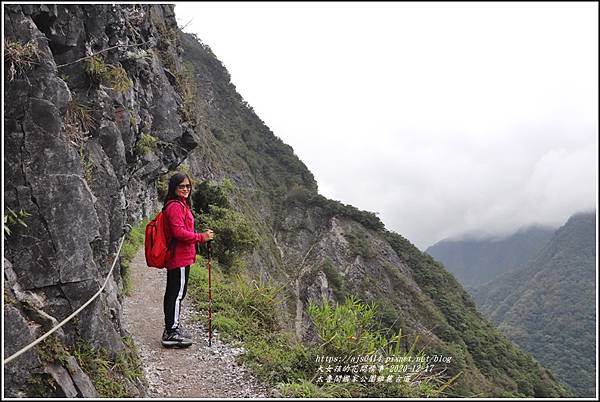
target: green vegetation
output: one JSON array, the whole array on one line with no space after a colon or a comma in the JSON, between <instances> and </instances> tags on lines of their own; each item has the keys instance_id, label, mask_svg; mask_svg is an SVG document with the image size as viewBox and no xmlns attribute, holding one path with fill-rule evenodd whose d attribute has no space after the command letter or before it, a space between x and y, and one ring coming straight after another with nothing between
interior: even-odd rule
<instances>
[{"instance_id":1,"label":"green vegetation","mask_svg":"<svg viewBox=\"0 0 600 402\"><path fill-rule=\"evenodd\" d=\"M74 356L81 369L87 374L101 397L111 398L128 397L134 396L132 392L133 388L131 383L143 377L141 362L138 357L139 353L131 338L126 337L122 339L125 346L123 351L115 353L102 349L98 350L82 338L77 338L72 346L64 344L54 333L39 344L37 349L38 355L44 363L61 365L68 370L70 369L69 357ZM45 374L34 374L29 381L35 396L48 397L56 390L56 385L52 377Z\"/></svg>"},{"instance_id":2,"label":"green vegetation","mask_svg":"<svg viewBox=\"0 0 600 402\"><path fill-rule=\"evenodd\" d=\"M295 154L292 148L275 135L259 118L237 92L226 69L214 55L210 48L197 39L190 38L189 35L182 35L179 40L186 50L183 56L185 61L194 65L194 77L200 76L209 89L209 93L200 97L202 116L214 138L210 146L219 157L215 163L227 162L223 167L231 172L239 172L257 184L255 190L269 193L271 200L283 198L295 184L316 191L317 185L312 174Z\"/></svg>"},{"instance_id":3,"label":"green vegetation","mask_svg":"<svg viewBox=\"0 0 600 402\"><path fill-rule=\"evenodd\" d=\"M342 301L346 299L350 292L347 288L344 277L336 270L331 259L327 256L321 267L322 272L324 273L327 279L328 285L332 290L335 297L337 301Z\"/></svg>"},{"instance_id":4,"label":"green vegetation","mask_svg":"<svg viewBox=\"0 0 600 402\"><path fill-rule=\"evenodd\" d=\"M366 259L370 259L375 257L375 253L371 249L369 245L367 236L363 233L345 233L344 236L349 243L350 250L354 255L358 255Z\"/></svg>"},{"instance_id":5,"label":"green vegetation","mask_svg":"<svg viewBox=\"0 0 600 402\"><path fill-rule=\"evenodd\" d=\"M5 65L8 65L8 79L11 81L20 76L24 76L26 71L30 69L32 65L36 64L40 57L39 50L36 40L33 39L24 44L17 41L12 41L5 39L4 42L4 57Z\"/></svg>"},{"instance_id":6,"label":"green vegetation","mask_svg":"<svg viewBox=\"0 0 600 402\"><path fill-rule=\"evenodd\" d=\"M106 79L110 84L113 90L120 92L125 92L129 90L133 87L133 82L128 76L126 71L120 64L116 66L110 66L107 74Z\"/></svg>"},{"instance_id":7,"label":"green vegetation","mask_svg":"<svg viewBox=\"0 0 600 402\"><path fill-rule=\"evenodd\" d=\"M498 327L500 331L524 350L529 352L546 367L551 368L557 377L573 387L578 397L592 397L595 393L595 318L596 306L591 302L596 296L595 280L596 268L596 214L574 216L560 228L541 251L527 266L504 275L477 289L475 295L478 306Z\"/></svg>"},{"instance_id":8,"label":"green vegetation","mask_svg":"<svg viewBox=\"0 0 600 402\"><path fill-rule=\"evenodd\" d=\"M212 261L212 275L213 311L214 329L221 330L225 340L243 340L248 339L262 332L276 331L280 329L276 319L275 302L280 295L282 289L273 287L270 283L261 282L251 279L244 274L227 275L222 266L216 261ZM206 311L207 307L207 261L199 255L190 274L190 283L194 285L191 293L198 303L201 310Z\"/></svg>"},{"instance_id":9,"label":"green vegetation","mask_svg":"<svg viewBox=\"0 0 600 402\"><path fill-rule=\"evenodd\" d=\"M352 293L361 295L374 294L373 298L381 307L378 312L379 326L391 323L406 328L408 333L424 327L435 333L444 343L427 344L437 342L436 336L429 337L418 346L427 348L428 354L435 353L453 357L453 364L449 366L447 374L453 377L464 371L452 388L451 394L469 396L481 391L486 396L520 396L531 390L525 383L533 384L538 379L541 386L533 388L535 395L542 395L544 388L555 390L552 395L564 395L535 365L524 365L513 347L478 316L470 299L450 276L443 275L441 268L426 263L420 267L422 254L407 242L399 241L395 249L410 271L415 271L420 289L412 283L403 283L381 272L390 283L382 284L378 277L365 278L357 283L346 282L335 267L319 267L306 275L316 274L320 268L332 283L340 286L335 296L338 301L344 284L352 287ZM318 195L313 177L290 147L277 138L243 101L237 93L226 70L210 52L199 48L182 36L181 40L186 50L184 56L195 65L197 75L202 76L207 88L207 98L203 110L207 115L207 124L213 137L205 157L225 174L231 173L248 187L236 200L234 207L249 212L247 218L263 209L269 211L276 206L279 217L286 216L292 207L302 212L309 210L317 228L321 221L336 215L357 221L367 228L385 234L384 226L374 213L361 211ZM244 357L260 376L276 383L287 383L286 395L313 396L325 388L302 376L307 370L314 375L314 361L302 356L311 356L314 350L308 350L287 333L275 330L269 333L253 335L246 333L251 326L241 318L224 310L215 312L214 321L223 336L243 338L247 352ZM268 268L279 268L289 274L275 243L263 238L261 230L261 242L254 251L263 262L276 260ZM408 296L402 301L406 308L400 311L398 302L391 297L388 285L401 289L406 288ZM497 372L478 370L487 359L486 352L497 360ZM266 229L286 230L277 225L278 217L264 216ZM286 303L279 315L293 310L295 306L288 290ZM225 268L220 267L216 282L230 281ZM511 372L528 377L525 381L512 381ZM284 233L276 239L293 237ZM480 354L471 355L471 350L478 350ZM274 277L280 274L274 270L270 272ZM203 281L202 286L205 294L207 285ZM254 226L262 228L259 222L253 222ZM501 363L498 356L504 356Z\"/></svg>"},{"instance_id":10,"label":"green vegetation","mask_svg":"<svg viewBox=\"0 0 600 402\"><path fill-rule=\"evenodd\" d=\"M303 367L311 364L307 349L302 344L294 343L289 335L282 331L277 319L277 311L282 295L282 288L276 288L272 284L253 280L243 274L227 275L218 262L213 261L212 268L212 320L213 330L218 332L222 340L230 342L242 342L246 348L245 362L263 380L275 383L302 375ZM207 311L208 305L207 280L208 282L207 261L198 256L198 262L191 267L189 291L200 311ZM206 322L207 317L203 315L202 320Z\"/></svg>"},{"instance_id":11,"label":"green vegetation","mask_svg":"<svg viewBox=\"0 0 600 402\"><path fill-rule=\"evenodd\" d=\"M53 396L57 390L57 384L52 375L48 374L44 372L42 373L36 372L31 374L27 381L28 389L31 393L30 397L37 398L47 398Z\"/></svg>"},{"instance_id":12,"label":"green vegetation","mask_svg":"<svg viewBox=\"0 0 600 402\"><path fill-rule=\"evenodd\" d=\"M323 300L320 305L310 303L308 311L319 338L318 349L320 355L331 356L376 356L381 357L382 361L426 361L423 351L416 351L417 337L408 351L402 349L403 338L401 332L389 337L378 330L375 320L378 314L378 306L374 304L365 304L355 297L349 295L342 304L333 305L327 300ZM433 397L442 395L443 390L451 385L461 373L452 378L448 378L439 371L435 371L431 368L408 371L402 381L398 381L393 365L383 364L384 369L377 372L378 377L394 377L395 381L383 383L379 382L371 384L351 383L345 392L350 392L352 397L390 397L394 396L411 397Z\"/></svg>"},{"instance_id":13,"label":"green vegetation","mask_svg":"<svg viewBox=\"0 0 600 402\"><path fill-rule=\"evenodd\" d=\"M362 211L351 205L346 205L336 201L328 199L321 195L302 186L295 186L288 194L286 200L286 204L291 205L301 205L305 207L319 207L326 211L329 216L341 216L349 218L361 223L364 227L382 232L385 228L384 225L374 212ZM367 254L371 254L364 250L362 250Z\"/></svg>"},{"instance_id":14,"label":"green vegetation","mask_svg":"<svg viewBox=\"0 0 600 402\"><path fill-rule=\"evenodd\" d=\"M63 366L67 366L68 362L67 360L70 355L67 347L61 341L56 334L52 334L45 339L39 343L37 350L40 360L46 363L55 363Z\"/></svg>"},{"instance_id":15,"label":"green vegetation","mask_svg":"<svg viewBox=\"0 0 600 402\"><path fill-rule=\"evenodd\" d=\"M316 327L319 338L324 342L321 347L325 355L331 356L342 355L373 354L386 345L387 341L381 334L372 331L371 324L374 319L377 310L374 304L363 304L353 296L349 296L342 305L334 306L327 300L323 300L320 306L312 303L308 306L308 313Z\"/></svg>"},{"instance_id":16,"label":"green vegetation","mask_svg":"<svg viewBox=\"0 0 600 402\"><path fill-rule=\"evenodd\" d=\"M28 212L22 209L16 214L11 208L7 207L8 212L5 212L3 219L3 223L5 236L10 236L12 232L11 227L14 227L14 225L18 224L24 227L28 227L24 220L28 217L31 216Z\"/></svg>"},{"instance_id":17,"label":"green vegetation","mask_svg":"<svg viewBox=\"0 0 600 402\"><path fill-rule=\"evenodd\" d=\"M129 107L127 109L129 117L129 123L131 127L136 127L137 125L136 111L133 108Z\"/></svg>"},{"instance_id":18,"label":"green vegetation","mask_svg":"<svg viewBox=\"0 0 600 402\"><path fill-rule=\"evenodd\" d=\"M326 375L319 375L318 356L358 356L379 353L382 357L415 355L420 356L414 349L402 352L400 345L400 333L389 339L375 329L374 322L377 311L376 305L367 305L354 298L347 298L343 304L333 305L324 300L320 306L313 304L308 309L318 340L309 344L298 342L278 324L277 313L281 308L283 287L276 287L272 284L253 280L241 274L232 275L226 274L218 263L214 263L212 284L213 304L212 322L213 328L224 341L243 343L246 353L240 358L260 379L278 387L285 397L362 397L437 396L455 379L449 380L439 373L413 373L407 376L406 381L390 383L344 383L327 382ZM198 262L192 266L190 277L190 295L201 311L208 309L206 260L198 256ZM391 376L390 366L380 375ZM200 319L205 321L207 317L203 315Z\"/></svg>"},{"instance_id":19,"label":"green vegetation","mask_svg":"<svg viewBox=\"0 0 600 402\"><path fill-rule=\"evenodd\" d=\"M133 87L133 82L128 76L126 71L120 64L116 65L106 64L100 55L95 55L86 59L85 60L85 70L91 78L95 80L95 81L107 83L112 89L118 92L125 92L129 90Z\"/></svg>"},{"instance_id":20,"label":"green vegetation","mask_svg":"<svg viewBox=\"0 0 600 402\"><path fill-rule=\"evenodd\" d=\"M97 349L87 342L81 339L78 339L73 349L73 353L83 371L89 376L100 397L107 398L116 398L133 397L131 390L131 382L143 377L143 371L137 348L130 338L124 337L123 342L126 347L123 351L111 354L105 349Z\"/></svg>"},{"instance_id":21,"label":"green vegetation","mask_svg":"<svg viewBox=\"0 0 600 402\"><path fill-rule=\"evenodd\" d=\"M190 168L186 161L185 163L181 163L178 167L178 171L182 173L187 174L190 178L192 182L193 185L195 185L198 181L194 174L192 173Z\"/></svg>"},{"instance_id":22,"label":"green vegetation","mask_svg":"<svg viewBox=\"0 0 600 402\"><path fill-rule=\"evenodd\" d=\"M150 19L153 25L159 33L158 37L170 43L174 46L179 36L179 33L177 29L168 26L164 18L159 15L154 9L150 9Z\"/></svg>"},{"instance_id":23,"label":"green vegetation","mask_svg":"<svg viewBox=\"0 0 600 402\"><path fill-rule=\"evenodd\" d=\"M178 45L180 32L178 29L167 26L165 20L157 15L154 11L151 11L150 18L155 28L157 29L160 40L166 42L167 46L163 46L157 49L157 54L160 60L169 73L174 79L175 84L174 86L182 101L178 111L183 121L190 122L194 127L199 124L198 96L196 87L195 76L195 69L193 63L186 62L182 65L178 62L175 49Z\"/></svg>"},{"instance_id":24,"label":"green vegetation","mask_svg":"<svg viewBox=\"0 0 600 402\"><path fill-rule=\"evenodd\" d=\"M446 318L434 328L434 333L447 344L438 346L436 352L456 357L455 363L450 367L449 374L461 370L467 372L470 366L476 366L487 378L493 378L496 384L507 390L503 396L514 397L559 397L571 395L567 389L553 380L539 365L533 358L516 347L478 313L471 298L456 281L453 276L427 254L421 252L405 238L393 232L386 231L385 237L398 255L411 269L415 280L419 286L429 297ZM469 389L458 383L457 394L467 394Z\"/></svg>"},{"instance_id":25,"label":"green vegetation","mask_svg":"<svg viewBox=\"0 0 600 402\"><path fill-rule=\"evenodd\" d=\"M328 384L324 386L319 386L305 379L301 379L297 382L291 383L284 383L279 386L279 389L283 397L298 398L352 398L352 393L347 384Z\"/></svg>"},{"instance_id":26,"label":"green vegetation","mask_svg":"<svg viewBox=\"0 0 600 402\"><path fill-rule=\"evenodd\" d=\"M194 67L192 63L185 63L181 69L175 71L174 74L176 81L176 87L177 93L182 97L182 103L179 109L179 112L184 121L192 122L195 126L199 124L199 114L197 104L198 100L195 78Z\"/></svg>"},{"instance_id":27,"label":"green vegetation","mask_svg":"<svg viewBox=\"0 0 600 402\"><path fill-rule=\"evenodd\" d=\"M202 181L195 186L195 190L192 196L193 204L196 211L200 214L209 214L211 211L211 205L229 209L231 206L228 199L228 194L230 194L232 190L232 183L228 180L221 185L214 184L209 181Z\"/></svg>"},{"instance_id":28,"label":"green vegetation","mask_svg":"<svg viewBox=\"0 0 600 402\"><path fill-rule=\"evenodd\" d=\"M157 146L157 138L151 135L146 133L142 133L135 147L137 153L142 154L140 155L145 155L156 150Z\"/></svg>"},{"instance_id":29,"label":"green vegetation","mask_svg":"<svg viewBox=\"0 0 600 402\"><path fill-rule=\"evenodd\" d=\"M150 219L151 218L145 218L135 226L132 229L127 235L123 243L120 256L121 275L123 282L123 293L125 296L129 296L132 289L130 266L130 263L141 247L143 247L145 238L145 228Z\"/></svg>"},{"instance_id":30,"label":"green vegetation","mask_svg":"<svg viewBox=\"0 0 600 402\"><path fill-rule=\"evenodd\" d=\"M241 213L234 210L213 205L210 213L201 215L201 221L199 225L201 229L210 228L215 231L215 241L212 248L214 257L226 267L230 268L234 266L237 259L240 259L243 254L249 253L255 248L258 243L258 236Z\"/></svg>"},{"instance_id":31,"label":"green vegetation","mask_svg":"<svg viewBox=\"0 0 600 402\"><path fill-rule=\"evenodd\" d=\"M93 174L96 167L94 162L84 151L82 146L79 151L80 160L81 162L84 175L86 182L91 183L93 179Z\"/></svg>"},{"instance_id":32,"label":"green vegetation","mask_svg":"<svg viewBox=\"0 0 600 402\"><path fill-rule=\"evenodd\" d=\"M84 144L87 136L91 130L96 128L96 122L92 114L93 111L91 107L77 98L73 98L68 104L63 120L64 129L71 143L77 148L85 180L89 183L91 183L96 165L86 152L84 148Z\"/></svg>"},{"instance_id":33,"label":"green vegetation","mask_svg":"<svg viewBox=\"0 0 600 402\"><path fill-rule=\"evenodd\" d=\"M213 255L226 269L230 269L240 263L240 259L243 254L252 252L258 244L258 237L255 231L243 214L232 208L227 196L233 189L231 182L227 181L222 185L214 184L204 180L196 188L192 196L193 207L197 216L196 224L199 231L204 231L207 227L215 231L215 239L213 247Z\"/></svg>"},{"instance_id":34,"label":"green vegetation","mask_svg":"<svg viewBox=\"0 0 600 402\"><path fill-rule=\"evenodd\" d=\"M7 286L6 288L5 286L3 294L4 305L7 305L17 303L15 302L17 301L12 298L9 290Z\"/></svg>"},{"instance_id":35,"label":"green vegetation","mask_svg":"<svg viewBox=\"0 0 600 402\"><path fill-rule=\"evenodd\" d=\"M157 192L158 200L162 202L164 201L167 195L168 191L168 182L171 175L167 174L165 174L158 178L155 183L156 188Z\"/></svg>"},{"instance_id":36,"label":"green vegetation","mask_svg":"<svg viewBox=\"0 0 600 402\"><path fill-rule=\"evenodd\" d=\"M92 113L92 109L89 105L74 97L68 104L63 121L65 129L70 141L76 146L81 147L83 143L85 135L92 129L96 128L96 123Z\"/></svg>"},{"instance_id":37,"label":"green vegetation","mask_svg":"<svg viewBox=\"0 0 600 402\"><path fill-rule=\"evenodd\" d=\"M237 158L241 158L244 166L260 178L257 183L263 190L271 194L273 199L282 199L295 185L316 191L316 183L313 176L303 163L293 154L293 149L270 131L266 128L259 128L251 126L246 126L239 129L224 128L222 136L224 144L236 153ZM253 113L247 110L243 113Z\"/></svg>"},{"instance_id":38,"label":"green vegetation","mask_svg":"<svg viewBox=\"0 0 600 402\"><path fill-rule=\"evenodd\" d=\"M91 78L95 79L99 81L104 78L108 71L108 66L104 62L101 56L95 55L86 59L85 60L85 70Z\"/></svg>"}]
</instances>

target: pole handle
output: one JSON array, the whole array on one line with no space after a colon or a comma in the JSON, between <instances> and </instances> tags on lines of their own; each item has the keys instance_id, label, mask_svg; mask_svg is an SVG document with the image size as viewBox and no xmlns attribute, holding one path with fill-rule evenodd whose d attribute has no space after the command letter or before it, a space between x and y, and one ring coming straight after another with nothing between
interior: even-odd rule
<instances>
[{"instance_id":1,"label":"pole handle","mask_svg":"<svg viewBox=\"0 0 600 402\"><path fill-rule=\"evenodd\" d=\"M207 254L207 258L209 258L210 260L212 253L212 241L214 240L209 240L206 242Z\"/></svg>"}]
</instances>

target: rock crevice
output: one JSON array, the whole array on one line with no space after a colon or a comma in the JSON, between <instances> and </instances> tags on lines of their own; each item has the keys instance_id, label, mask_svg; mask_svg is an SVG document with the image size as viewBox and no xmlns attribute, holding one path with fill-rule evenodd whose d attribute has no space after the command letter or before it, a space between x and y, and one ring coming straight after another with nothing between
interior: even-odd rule
<instances>
[{"instance_id":1,"label":"rock crevice","mask_svg":"<svg viewBox=\"0 0 600 402\"><path fill-rule=\"evenodd\" d=\"M4 342L7 357L22 346L24 340L30 341L73 312L93 296L108 273L110 256L116 251L125 223L134 223L154 210L157 202L156 179L179 165L198 144L203 131L189 128L178 111L183 100L165 74L165 60L181 66L176 40L164 42L162 35L177 28L172 5L47 5L5 5L4 22L6 43L24 51L13 62L19 66L12 75L5 69L5 183L5 206L18 213L22 210L30 215L22 218L26 225L13 224L5 242L5 262L15 274L11 281L5 280L5 296L13 301L4 312L5 326ZM5 365L5 396L97 396L91 382L86 379L75 358L48 362L42 358L41 346ZM122 281L118 265L109 284L99 297L59 331L59 340L67 349L78 336L95 347L108 349L113 354L125 349L123 339L127 334L120 323ZM154 138L161 143L142 149L139 145L142 135ZM145 392L139 383L128 386L131 397ZM143 57L137 60L129 52L136 48ZM44 376L53 377L51 387ZM91 57L94 53L96 65L90 63ZM17 336L20 331L32 336ZM34 62L23 64L27 57ZM44 301L41 308L35 300Z\"/></svg>"}]
</instances>

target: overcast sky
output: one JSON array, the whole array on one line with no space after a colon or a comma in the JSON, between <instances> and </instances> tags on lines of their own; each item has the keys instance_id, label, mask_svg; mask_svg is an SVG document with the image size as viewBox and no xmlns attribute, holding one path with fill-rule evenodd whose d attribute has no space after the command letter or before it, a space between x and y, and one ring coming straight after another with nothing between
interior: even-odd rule
<instances>
[{"instance_id":1,"label":"overcast sky","mask_svg":"<svg viewBox=\"0 0 600 402\"><path fill-rule=\"evenodd\" d=\"M441 239L471 233L502 234L533 223L560 226L572 213L597 207L598 119L598 3L578 3L278 3L197 3L177 3L175 10L180 26L188 24L184 31L196 33L227 68L238 91L276 135L289 144L314 175L322 195L377 213L387 227L405 236L423 250Z\"/></svg>"}]
</instances>

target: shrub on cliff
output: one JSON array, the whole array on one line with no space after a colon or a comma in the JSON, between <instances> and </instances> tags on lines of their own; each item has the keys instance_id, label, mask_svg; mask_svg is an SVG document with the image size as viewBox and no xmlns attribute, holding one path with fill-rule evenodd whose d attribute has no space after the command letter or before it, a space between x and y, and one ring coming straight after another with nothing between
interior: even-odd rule
<instances>
[{"instance_id":1,"label":"shrub on cliff","mask_svg":"<svg viewBox=\"0 0 600 402\"><path fill-rule=\"evenodd\" d=\"M197 230L202 231L209 227L215 231L215 239L213 249L213 255L226 269L231 269L242 255L253 251L258 244L258 236L250 223L243 214L232 208L226 193L233 190L232 184L226 180L221 186L203 180L196 188L193 194L193 206L197 217L196 222Z\"/></svg>"}]
</instances>

